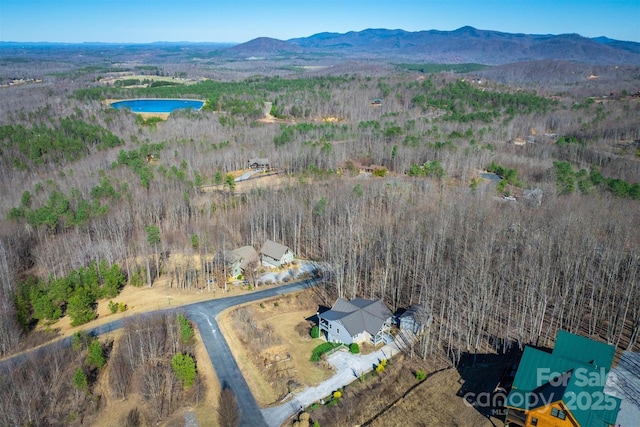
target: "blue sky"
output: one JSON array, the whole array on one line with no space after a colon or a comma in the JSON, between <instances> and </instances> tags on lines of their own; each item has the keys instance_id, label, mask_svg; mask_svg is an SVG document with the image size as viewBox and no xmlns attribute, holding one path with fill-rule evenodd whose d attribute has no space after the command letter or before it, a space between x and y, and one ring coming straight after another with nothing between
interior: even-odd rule
<instances>
[{"instance_id":1,"label":"blue sky","mask_svg":"<svg viewBox=\"0 0 640 427\"><path fill-rule=\"evenodd\" d=\"M161 0L0 0L0 41L101 42L143 42L166 41L221 42L243 42L262 36L283 39L308 36L323 31L336 32L358 31L369 28L402 29L412 31L435 29L440 30L453 30L466 25L482 29L535 34L577 33L587 37L604 36L617 39L640 42L640 0L431 0Z\"/></svg>"}]
</instances>

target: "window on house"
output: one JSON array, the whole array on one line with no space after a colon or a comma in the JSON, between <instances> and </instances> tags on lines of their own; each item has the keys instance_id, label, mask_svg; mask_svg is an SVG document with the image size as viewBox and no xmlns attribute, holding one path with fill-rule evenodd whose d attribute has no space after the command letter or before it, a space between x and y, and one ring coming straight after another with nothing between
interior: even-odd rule
<instances>
[{"instance_id":1,"label":"window on house","mask_svg":"<svg viewBox=\"0 0 640 427\"><path fill-rule=\"evenodd\" d=\"M552 408L551 411L551 415L558 418L562 420L565 420L566 418L566 414L564 411L560 410L557 408Z\"/></svg>"},{"instance_id":2,"label":"window on house","mask_svg":"<svg viewBox=\"0 0 640 427\"><path fill-rule=\"evenodd\" d=\"M531 425L533 426L537 426L538 424L538 419L536 417L532 417L531 421Z\"/></svg>"},{"instance_id":3,"label":"window on house","mask_svg":"<svg viewBox=\"0 0 640 427\"><path fill-rule=\"evenodd\" d=\"M338 328L336 333L339 334L340 333L339 328Z\"/></svg>"}]
</instances>

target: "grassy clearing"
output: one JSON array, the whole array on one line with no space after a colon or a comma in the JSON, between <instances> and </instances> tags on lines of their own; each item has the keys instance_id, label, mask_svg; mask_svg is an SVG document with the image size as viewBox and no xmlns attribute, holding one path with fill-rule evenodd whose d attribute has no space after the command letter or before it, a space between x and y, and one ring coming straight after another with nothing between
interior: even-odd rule
<instances>
[{"instance_id":1,"label":"grassy clearing","mask_svg":"<svg viewBox=\"0 0 640 427\"><path fill-rule=\"evenodd\" d=\"M299 293L248 304L241 308L251 310L251 320L261 333L271 335L264 346L260 346L255 339L249 338L241 325L243 320L239 319L239 309L223 313L218 319L221 330L225 336L252 392L261 406L267 406L278 402L292 389L316 385L330 377L331 371L322 363L309 362L309 354L324 341L320 339L311 339L309 332L312 324L310 320L316 313L318 304L313 298L313 293L304 291Z\"/></svg>"},{"instance_id":2,"label":"grassy clearing","mask_svg":"<svg viewBox=\"0 0 640 427\"><path fill-rule=\"evenodd\" d=\"M495 425L473 408L465 404L464 400L455 395L460 387L461 377L455 369L450 369L433 375L397 404L371 422L370 426L379 427L417 425L440 426L470 426L487 427L500 424L498 419Z\"/></svg>"}]
</instances>

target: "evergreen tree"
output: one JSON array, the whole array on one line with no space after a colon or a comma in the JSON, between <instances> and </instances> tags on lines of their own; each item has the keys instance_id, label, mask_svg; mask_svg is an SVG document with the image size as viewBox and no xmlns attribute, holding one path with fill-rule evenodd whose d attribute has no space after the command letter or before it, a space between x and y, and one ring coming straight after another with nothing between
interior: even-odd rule
<instances>
[{"instance_id":1,"label":"evergreen tree","mask_svg":"<svg viewBox=\"0 0 640 427\"><path fill-rule=\"evenodd\" d=\"M73 384L75 389L81 391L85 391L85 393L88 389L88 381L86 375L83 370L82 367L78 367L73 377Z\"/></svg>"},{"instance_id":2,"label":"evergreen tree","mask_svg":"<svg viewBox=\"0 0 640 427\"><path fill-rule=\"evenodd\" d=\"M49 293L37 286L30 289L30 300L33 310L33 318L40 320L46 319L51 320L58 320L62 315L61 309L53 301Z\"/></svg>"},{"instance_id":3,"label":"evergreen tree","mask_svg":"<svg viewBox=\"0 0 640 427\"><path fill-rule=\"evenodd\" d=\"M110 268L101 270L104 278L104 282L102 290L102 295L105 297L112 298L118 295L125 282L125 278L117 264L113 264Z\"/></svg>"},{"instance_id":4,"label":"evergreen tree","mask_svg":"<svg viewBox=\"0 0 640 427\"><path fill-rule=\"evenodd\" d=\"M96 314L93 308L95 301L95 297L87 287L80 287L75 290L73 294L69 299L67 310L67 314L71 317L71 326L77 326L88 322L96 318Z\"/></svg>"},{"instance_id":5,"label":"evergreen tree","mask_svg":"<svg viewBox=\"0 0 640 427\"><path fill-rule=\"evenodd\" d=\"M194 336L194 332L189 320L184 316L178 313L177 318L178 324L179 324L181 340L186 343L186 342L190 341L193 336Z\"/></svg>"},{"instance_id":6,"label":"evergreen tree","mask_svg":"<svg viewBox=\"0 0 640 427\"><path fill-rule=\"evenodd\" d=\"M102 347L101 343L97 340L93 340L89 345L87 357L87 364L90 366L94 366L99 369L105 365L105 358Z\"/></svg>"},{"instance_id":7,"label":"evergreen tree","mask_svg":"<svg viewBox=\"0 0 640 427\"><path fill-rule=\"evenodd\" d=\"M192 357L188 354L179 353L172 357L171 363L174 373L177 378L182 381L185 388L189 388L194 383L196 376L196 367L195 362Z\"/></svg>"}]
</instances>

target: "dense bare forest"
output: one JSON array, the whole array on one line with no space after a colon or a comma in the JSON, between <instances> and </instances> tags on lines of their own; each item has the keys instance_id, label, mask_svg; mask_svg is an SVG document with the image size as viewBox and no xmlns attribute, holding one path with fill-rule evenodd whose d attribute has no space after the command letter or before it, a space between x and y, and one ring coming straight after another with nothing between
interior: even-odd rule
<instances>
[{"instance_id":1,"label":"dense bare forest","mask_svg":"<svg viewBox=\"0 0 640 427\"><path fill-rule=\"evenodd\" d=\"M601 84L604 97L584 97L580 82L554 86L553 91L538 87L510 87L470 75L447 73L426 74L384 67L370 74L355 67L350 73L329 76L326 70L269 77L227 71L184 68L188 77L217 77L188 85L177 81L169 85L107 84L101 81L111 70L45 75L44 82L2 87L0 126L0 219L0 356L11 354L39 340L33 326L90 306L108 293L109 286L123 287L107 273L115 265L129 284L145 285L161 274L169 274L169 260L179 254L186 270L200 270L199 280L217 271L216 253L249 244L258 247L266 238L286 243L300 256L331 265L327 303L337 296L383 298L393 310L422 302L434 315L434 325L420 343L421 356L445 355L455 364L464 352L504 351L512 345L549 345L560 328L598 338L624 349L637 349L640 330L640 161L639 99L626 89L637 81L638 69L628 69L618 88L614 79ZM136 96L197 97L207 100L206 109L173 113L166 121L147 120L106 106L101 100ZM282 171L283 180L244 191L226 176L245 167L250 157L269 157L272 167ZM271 123L261 122L266 101L271 102ZM127 366L117 348L111 363ZM103 266L92 277L90 265ZM154 379L165 382L164 371ZM135 71L155 73L163 68Z\"/></svg>"},{"instance_id":2,"label":"dense bare forest","mask_svg":"<svg viewBox=\"0 0 640 427\"><path fill-rule=\"evenodd\" d=\"M74 333L71 349L59 343L50 351L32 354L26 361L3 375L0 380L0 397L3 409L0 419L3 425L91 425L100 412L105 387L117 399L124 401L130 393L139 393L153 411L148 415L151 420L161 420L185 404L198 404L204 394L205 386L196 374L195 362L192 357L194 341L192 329L184 316L156 315L128 322L122 335L115 345L113 339L103 343L83 332ZM144 416L135 408L123 420L113 419L114 424L134 426L139 425ZM108 384L102 385L107 360L109 365Z\"/></svg>"}]
</instances>

